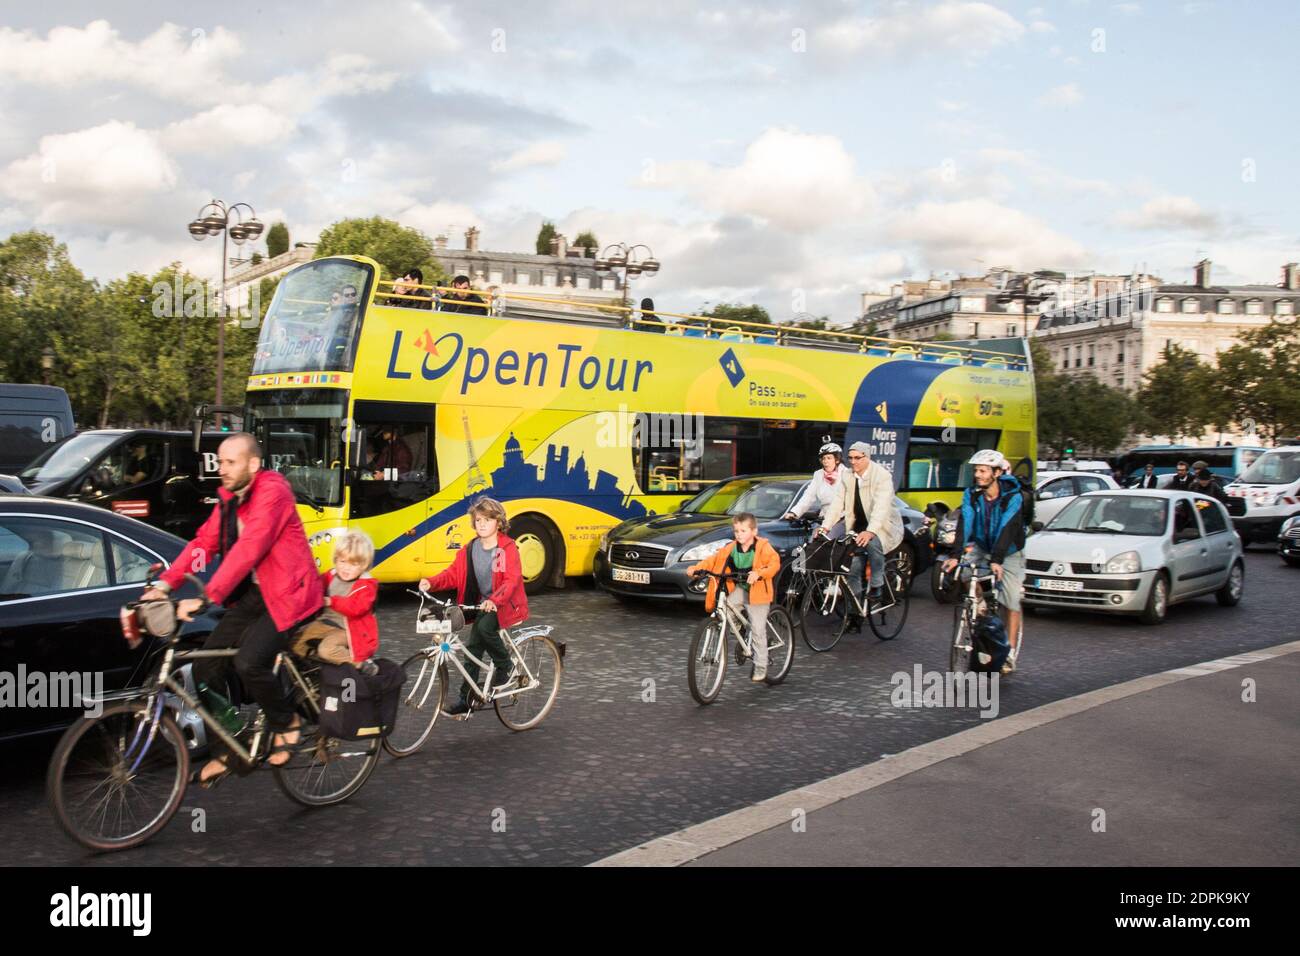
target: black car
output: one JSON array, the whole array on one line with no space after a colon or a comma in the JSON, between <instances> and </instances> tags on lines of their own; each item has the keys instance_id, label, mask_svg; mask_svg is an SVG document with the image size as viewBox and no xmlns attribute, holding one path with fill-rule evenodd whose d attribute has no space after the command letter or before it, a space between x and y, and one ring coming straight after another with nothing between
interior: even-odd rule
<instances>
[{"instance_id":1,"label":"black car","mask_svg":"<svg viewBox=\"0 0 1300 956\"><path fill-rule=\"evenodd\" d=\"M62 729L82 712L78 709L54 707L53 689L78 686L83 697L137 684L144 676L146 658L157 645L148 638L132 651L123 636L119 615L123 604L140 596L152 565L172 561L186 544L183 540L146 524L90 505L32 496L0 496L0 705L0 740ZM221 611L212 609L184 627L185 639L202 637L214 628ZM195 744L192 720L185 730ZM73 675L91 675L74 683ZM214 567L198 577L207 578Z\"/></svg>"},{"instance_id":2,"label":"black car","mask_svg":"<svg viewBox=\"0 0 1300 956\"><path fill-rule=\"evenodd\" d=\"M215 431L202 434L200 453L194 453L192 432L148 429L104 429L81 432L45 452L19 474L30 493L79 501L138 519L189 540L215 504L218 484L217 447L230 434Z\"/></svg>"},{"instance_id":3,"label":"black car","mask_svg":"<svg viewBox=\"0 0 1300 956\"><path fill-rule=\"evenodd\" d=\"M812 525L803 521L791 521L783 518L809 481L806 475L767 475L742 475L719 482L681 504L675 512L630 519L611 529L602 540L594 560L594 577L600 588L619 596L703 601L708 580L692 581L687 573L689 566L712 554L733 538L731 516L746 511L758 518L758 533L772 544L785 564L792 549L808 540ZM899 549L912 563L914 577L928 565L930 550L913 536L914 526L919 533L922 514L904 506L904 540Z\"/></svg>"}]
</instances>

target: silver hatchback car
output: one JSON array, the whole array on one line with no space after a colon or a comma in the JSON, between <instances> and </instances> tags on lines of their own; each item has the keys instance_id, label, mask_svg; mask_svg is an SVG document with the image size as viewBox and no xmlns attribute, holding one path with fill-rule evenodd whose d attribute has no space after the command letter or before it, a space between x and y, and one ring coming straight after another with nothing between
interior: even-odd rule
<instances>
[{"instance_id":1,"label":"silver hatchback car","mask_svg":"<svg viewBox=\"0 0 1300 956\"><path fill-rule=\"evenodd\" d=\"M1243 594L1244 570L1241 542L1223 505L1213 498L1191 492L1151 490L1089 492L1074 499L1042 530L1030 536L1026 544L1024 601L1027 606L1069 608L1139 615L1145 623L1161 623L1170 605L1212 592L1223 606L1237 605Z\"/></svg>"}]
</instances>

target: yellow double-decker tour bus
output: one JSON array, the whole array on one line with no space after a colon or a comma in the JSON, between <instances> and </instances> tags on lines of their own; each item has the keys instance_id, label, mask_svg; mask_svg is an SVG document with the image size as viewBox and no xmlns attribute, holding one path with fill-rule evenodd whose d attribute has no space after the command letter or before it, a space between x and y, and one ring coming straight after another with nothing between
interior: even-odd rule
<instances>
[{"instance_id":1,"label":"yellow double-decker tour bus","mask_svg":"<svg viewBox=\"0 0 1300 956\"><path fill-rule=\"evenodd\" d=\"M334 539L348 528L365 531L377 546L373 574L382 582L411 581L445 567L473 535L466 508L478 496L489 495L506 503L530 590L589 573L604 532L627 518L667 512L708 485L737 474L813 472L821 443L865 441L893 475L901 497L919 508L936 499L955 504L970 475L964 463L977 448L997 448L1028 477L1036 456L1034 383L1025 341L921 343L600 306L527 295L440 299L442 289L396 290L365 257L329 257L305 263L283 276L264 321L246 396L245 421L262 443L269 465L291 481L317 561L328 568Z\"/></svg>"}]
</instances>

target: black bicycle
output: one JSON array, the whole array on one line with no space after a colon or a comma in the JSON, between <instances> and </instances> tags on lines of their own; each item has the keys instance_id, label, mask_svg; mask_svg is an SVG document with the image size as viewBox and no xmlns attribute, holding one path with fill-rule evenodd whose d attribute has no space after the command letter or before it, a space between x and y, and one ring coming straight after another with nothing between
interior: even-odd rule
<instances>
[{"instance_id":1,"label":"black bicycle","mask_svg":"<svg viewBox=\"0 0 1300 956\"><path fill-rule=\"evenodd\" d=\"M113 851L139 846L160 831L178 810L190 779L188 746L170 710L182 705L201 717L209 732L227 747L241 775L261 766L272 751L273 734L259 706L234 735L185 687L179 669L184 663L206 658L234 658L239 649L206 650L177 648L180 630L175 600L127 603L121 616L124 637L134 647L142 640L141 626L161 642L152 671L141 686L109 694L99 701L99 715L83 717L66 730L55 749L47 773L47 795L57 822L73 840L94 851ZM342 740L319 735L319 663L296 660L287 650L278 656L275 668L286 684L301 722L299 743L288 748L292 757L282 765L270 764L278 787L293 800L311 808L345 801L362 787L379 760L379 740ZM191 574L185 577L196 585L206 605L204 584ZM149 612L143 625L139 616L143 608Z\"/></svg>"},{"instance_id":2,"label":"black bicycle","mask_svg":"<svg viewBox=\"0 0 1300 956\"><path fill-rule=\"evenodd\" d=\"M911 582L908 569L895 554L885 562L881 592L877 599L859 599L850 579L850 565L858 547L850 541L847 546L823 537L810 543L795 557L794 568L803 563L803 589L797 621L805 641L812 650L822 652L831 650L846 632L852 618L864 619L879 640L893 640L902 630L909 611Z\"/></svg>"}]
</instances>

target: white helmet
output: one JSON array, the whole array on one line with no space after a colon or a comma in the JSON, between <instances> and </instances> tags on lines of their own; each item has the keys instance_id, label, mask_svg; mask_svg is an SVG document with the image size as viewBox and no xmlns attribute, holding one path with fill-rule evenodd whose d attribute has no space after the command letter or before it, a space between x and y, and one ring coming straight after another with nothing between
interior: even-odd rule
<instances>
[{"instance_id":1,"label":"white helmet","mask_svg":"<svg viewBox=\"0 0 1300 956\"><path fill-rule=\"evenodd\" d=\"M1009 470L1009 464L1005 458L999 451L992 449L985 449L976 452L967 463L973 466L985 465L1005 471Z\"/></svg>"},{"instance_id":2,"label":"white helmet","mask_svg":"<svg viewBox=\"0 0 1300 956\"><path fill-rule=\"evenodd\" d=\"M833 454L842 456L843 448L838 444L833 442L829 442L821 446L818 455L819 458L827 454Z\"/></svg>"}]
</instances>

